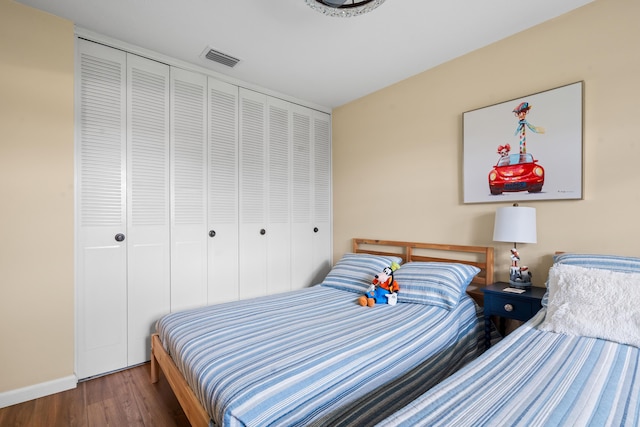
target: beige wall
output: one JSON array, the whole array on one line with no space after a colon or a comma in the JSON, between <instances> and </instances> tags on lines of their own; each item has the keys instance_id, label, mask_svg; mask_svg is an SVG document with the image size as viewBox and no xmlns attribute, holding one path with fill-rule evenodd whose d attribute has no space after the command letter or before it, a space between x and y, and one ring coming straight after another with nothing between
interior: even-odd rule
<instances>
[{"instance_id":1,"label":"beige wall","mask_svg":"<svg viewBox=\"0 0 640 427\"><path fill-rule=\"evenodd\" d=\"M74 332L73 207L74 194L73 147L73 113L74 31L72 23L37 11L9 0L0 0L0 221L2 243L0 247L0 392L24 387L72 375L74 367Z\"/></svg>"},{"instance_id":2,"label":"beige wall","mask_svg":"<svg viewBox=\"0 0 640 427\"><path fill-rule=\"evenodd\" d=\"M534 272L534 284L543 286L555 250L621 254L640 256L640 175L638 165L640 157L640 122L635 115L640 98L640 2L636 0L599 0L570 13L469 54L338 108L333 111L334 259L350 249L349 238L356 237L495 246L497 279L508 279L508 251L512 244L492 242L494 211L510 203L462 204L462 113L471 110L579 81L584 81L584 200L519 203L537 208L538 224L538 244L520 245L522 259Z\"/></svg>"}]
</instances>

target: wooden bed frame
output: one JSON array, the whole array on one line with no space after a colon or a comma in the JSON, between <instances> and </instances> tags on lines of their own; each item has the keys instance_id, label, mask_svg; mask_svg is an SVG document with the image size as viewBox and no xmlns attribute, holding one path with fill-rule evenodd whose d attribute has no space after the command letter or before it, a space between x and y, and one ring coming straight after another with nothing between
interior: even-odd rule
<instances>
[{"instance_id":1,"label":"wooden bed frame","mask_svg":"<svg viewBox=\"0 0 640 427\"><path fill-rule=\"evenodd\" d=\"M379 255L392 255L401 257L403 262L418 261L443 262L457 262L476 266L482 270L471 282L482 287L494 282L494 251L492 247L441 244L408 242L354 238L352 242L352 252L357 253L365 253ZM210 418L168 353L164 349L158 334L152 334L151 341L151 360L150 377L152 383L157 383L161 369L192 426L205 427L209 425ZM477 300L476 296L469 291L472 296ZM479 295L483 293L478 289Z\"/></svg>"}]
</instances>

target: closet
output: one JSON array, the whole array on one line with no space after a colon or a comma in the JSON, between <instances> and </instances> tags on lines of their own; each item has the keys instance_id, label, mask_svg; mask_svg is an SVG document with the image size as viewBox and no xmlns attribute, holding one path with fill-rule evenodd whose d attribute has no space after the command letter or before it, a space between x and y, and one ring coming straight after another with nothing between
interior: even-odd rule
<instances>
[{"instance_id":1,"label":"closet","mask_svg":"<svg viewBox=\"0 0 640 427\"><path fill-rule=\"evenodd\" d=\"M205 74L170 65L78 38L76 90L76 375L81 379L149 361L149 337L158 318L171 311L292 290L318 283L331 267L331 192L330 115L319 111L216 79Z\"/></svg>"}]
</instances>

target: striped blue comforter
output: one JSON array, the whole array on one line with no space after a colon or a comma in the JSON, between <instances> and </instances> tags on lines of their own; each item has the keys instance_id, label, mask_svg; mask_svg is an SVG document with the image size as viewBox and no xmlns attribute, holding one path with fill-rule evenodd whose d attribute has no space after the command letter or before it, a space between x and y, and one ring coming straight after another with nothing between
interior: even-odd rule
<instances>
[{"instance_id":1,"label":"striped blue comforter","mask_svg":"<svg viewBox=\"0 0 640 427\"><path fill-rule=\"evenodd\" d=\"M482 356L398 412L387 418L380 426L562 426L640 426L640 349L600 339L570 336L541 331L535 327L544 320L544 308L532 319Z\"/></svg>"},{"instance_id":2,"label":"striped blue comforter","mask_svg":"<svg viewBox=\"0 0 640 427\"><path fill-rule=\"evenodd\" d=\"M429 305L401 303L394 306L378 305L371 308L357 305L354 293L319 285L308 289L250 300L239 301L169 314L158 321L157 329L163 344L212 419L212 423L221 426L308 425L314 422L321 425L337 423L356 412L361 425L373 423L363 413L381 419L415 398L427 388L476 357L482 332L482 321L472 300L465 296L454 310L449 311Z\"/></svg>"}]
</instances>

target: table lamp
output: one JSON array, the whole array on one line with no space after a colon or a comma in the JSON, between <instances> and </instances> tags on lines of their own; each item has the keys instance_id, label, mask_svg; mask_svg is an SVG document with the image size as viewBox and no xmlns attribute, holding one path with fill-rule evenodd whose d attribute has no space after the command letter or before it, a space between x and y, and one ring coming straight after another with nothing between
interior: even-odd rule
<instances>
[{"instance_id":1,"label":"table lamp","mask_svg":"<svg viewBox=\"0 0 640 427\"><path fill-rule=\"evenodd\" d=\"M517 248L517 243L537 243L536 230L536 212L535 208L527 207L522 207L516 203L509 207L502 207L497 209L495 219L493 240L501 242L513 242L513 247L510 252L511 264L509 278L510 286L525 290L531 286L531 277L532 275L527 266L520 266L520 255Z\"/></svg>"}]
</instances>

